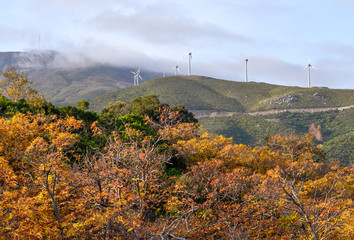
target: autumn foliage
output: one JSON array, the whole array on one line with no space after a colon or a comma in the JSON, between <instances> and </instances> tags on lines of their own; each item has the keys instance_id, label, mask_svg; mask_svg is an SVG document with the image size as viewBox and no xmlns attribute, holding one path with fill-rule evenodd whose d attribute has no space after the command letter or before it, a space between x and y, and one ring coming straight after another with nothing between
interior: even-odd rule
<instances>
[{"instance_id":1,"label":"autumn foliage","mask_svg":"<svg viewBox=\"0 0 354 240\"><path fill-rule=\"evenodd\" d=\"M313 145L311 136L307 135L300 139L294 137L272 136L267 139L267 146L252 148L245 145L234 143L232 139L208 133L195 123L184 123L179 112L163 107L155 121L147 118L144 126L130 122L114 127L117 119L107 121L107 117L93 122L78 120L71 116L19 113L10 118L0 117L0 219L0 239L352 239L354 233L353 216L353 167L340 167L335 163L324 163L324 156L319 148Z\"/></svg>"},{"instance_id":2,"label":"autumn foliage","mask_svg":"<svg viewBox=\"0 0 354 240\"><path fill-rule=\"evenodd\" d=\"M13 67L7 71L2 73L2 79L0 79L0 93L6 96L13 101L16 102L23 99L29 104L33 107L39 107L44 101L44 96L38 93L38 91L31 86L33 82L26 77L23 72L18 73L14 67Z\"/></svg>"}]
</instances>

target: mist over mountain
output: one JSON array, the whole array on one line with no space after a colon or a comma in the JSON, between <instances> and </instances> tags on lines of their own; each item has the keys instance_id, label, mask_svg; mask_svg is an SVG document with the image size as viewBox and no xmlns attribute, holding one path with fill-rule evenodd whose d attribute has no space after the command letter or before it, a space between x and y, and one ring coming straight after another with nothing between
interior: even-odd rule
<instances>
[{"instance_id":1,"label":"mist over mountain","mask_svg":"<svg viewBox=\"0 0 354 240\"><path fill-rule=\"evenodd\" d=\"M15 52L0 52L0 68L4 71L14 66L18 71L23 71L29 79L33 81L33 86L49 100L54 104L59 106L68 105L76 105L76 102L82 100L89 100L103 94L119 89L131 86L133 85L133 75L130 71L136 71L136 68L127 66L118 66L110 64L96 62L83 55L75 53L65 53L65 54L50 50L45 50L41 51ZM144 81L163 76L162 73L153 72L142 69L141 75Z\"/></svg>"}]
</instances>

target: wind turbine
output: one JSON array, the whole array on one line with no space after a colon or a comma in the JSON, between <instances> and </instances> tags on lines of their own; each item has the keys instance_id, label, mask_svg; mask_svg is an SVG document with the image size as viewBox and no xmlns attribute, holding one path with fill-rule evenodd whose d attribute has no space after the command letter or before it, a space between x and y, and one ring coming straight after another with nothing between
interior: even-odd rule
<instances>
[{"instance_id":1,"label":"wind turbine","mask_svg":"<svg viewBox=\"0 0 354 240\"><path fill-rule=\"evenodd\" d=\"M39 30L38 35L38 51L42 50L41 49L41 34Z\"/></svg>"},{"instance_id":2,"label":"wind turbine","mask_svg":"<svg viewBox=\"0 0 354 240\"><path fill-rule=\"evenodd\" d=\"M182 74L181 73L179 69L179 65L177 61L177 63L172 69L176 70L175 71L175 76L177 76L177 70L178 72L178 73Z\"/></svg>"},{"instance_id":3,"label":"wind turbine","mask_svg":"<svg viewBox=\"0 0 354 240\"><path fill-rule=\"evenodd\" d=\"M248 82L248 61L252 59L250 58L244 57L245 63L245 82Z\"/></svg>"},{"instance_id":4,"label":"wind turbine","mask_svg":"<svg viewBox=\"0 0 354 240\"><path fill-rule=\"evenodd\" d=\"M318 70L317 68L311 65L310 61L310 57L309 56L309 61L307 66L303 69L303 71L307 69L308 69L308 88L312 87L311 86L310 80L310 76L311 68L316 69L314 70Z\"/></svg>"},{"instance_id":5,"label":"wind turbine","mask_svg":"<svg viewBox=\"0 0 354 240\"><path fill-rule=\"evenodd\" d=\"M134 86L139 84L139 79L142 80L144 79L140 76L140 68L135 72L132 71L130 72L134 74Z\"/></svg>"},{"instance_id":6,"label":"wind turbine","mask_svg":"<svg viewBox=\"0 0 354 240\"><path fill-rule=\"evenodd\" d=\"M189 58L188 67L188 76L192 75L191 74L191 65L192 55L192 51L188 53Z\"/></svg>"}]
</instances>

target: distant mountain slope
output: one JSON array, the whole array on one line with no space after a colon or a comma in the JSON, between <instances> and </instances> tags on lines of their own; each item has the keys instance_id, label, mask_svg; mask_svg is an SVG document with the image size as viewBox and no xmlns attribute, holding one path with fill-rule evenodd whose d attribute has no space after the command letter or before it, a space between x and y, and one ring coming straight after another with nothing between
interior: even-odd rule
<instances>
[{"instance_id":1,"label":"distant mountain slope","mask_svg":"<svg viewBox=\"0 0 354 240\"><path fill-rule=\"evenodd\" d=\"M92 100L90 108L96 111L99 111L110 102L114 102L118 100L128 102L137 97L154 94L157 95L161 102L170 104L171 105L176 105L181 104L185 106L189 109L216 109L230 111L243 111L241 104L236 99L227 97L217 92L212 88L205 84L197 78L194 80L182 77L168 77L164 78L154 79L143 83L137 86L127 88L122 91L116 91L103 95Z\"/></svg>"},{"instance_id":2,"label":"distant mountain slope","mask_svg":"<svg viewBox=\"0 0 354 240\"><path fill-rule=\"evenodd\" d=\"M133 85L133 76L131 70L137 70L130 67L120 67L104 64L97 64L90 62L86 65L72 63L58 52L52 51L33 51L31 52L0 52L0 68L4 71L13 66L19 71L25 72L27 77L33 81L33 85L39 92L44 94L47 99L51 100L53 104L60 106L67 105L76 105L77 101L84 100L89 100L106 93ZM142 69L141 74L145 81L151 79L161 76L161 73L149 72Z\"/></svg>"},{"instance_id":3,"label":"distant mountain slope","mask_svg":"<svg viewBox=\"0 0 354 240\"><path fill-rule=\"evenodd\" d=\"M179 76L154 79L143 83L138 86L131 87L111 92L91 100L90 105L91 109L98 112L110 102L122 101L128 102L136 97L153 94L157 95L161 102L173 105L181 104L194 111L195 110L229 112L248 112L273 109L306 108L338 106L345 106L354 104L354 90L342 90L323 88L307 88L291 87L252 82L248 83L228 81L198 76Z\"/></svg>"}]
</instances>

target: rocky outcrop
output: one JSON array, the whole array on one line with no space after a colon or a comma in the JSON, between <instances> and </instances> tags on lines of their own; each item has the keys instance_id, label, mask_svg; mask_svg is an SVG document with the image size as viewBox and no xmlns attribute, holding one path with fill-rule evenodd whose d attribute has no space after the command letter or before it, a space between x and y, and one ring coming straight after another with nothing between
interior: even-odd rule
<instances>
[{"instance_id":1,"label":"rocky outcrop","mask_svg":"<svg viewBox=\"0 0 354 240\"><path fill-rule=\"evenodd\" d=\"M289 94L283 94L283 95L272 98L267 100L269 103L270 104L275 105L279 105L283 106L286 105L290 105L291 103L298 102L299 100L299 98L297 96Z\"/></svg>"}]
</instances>

